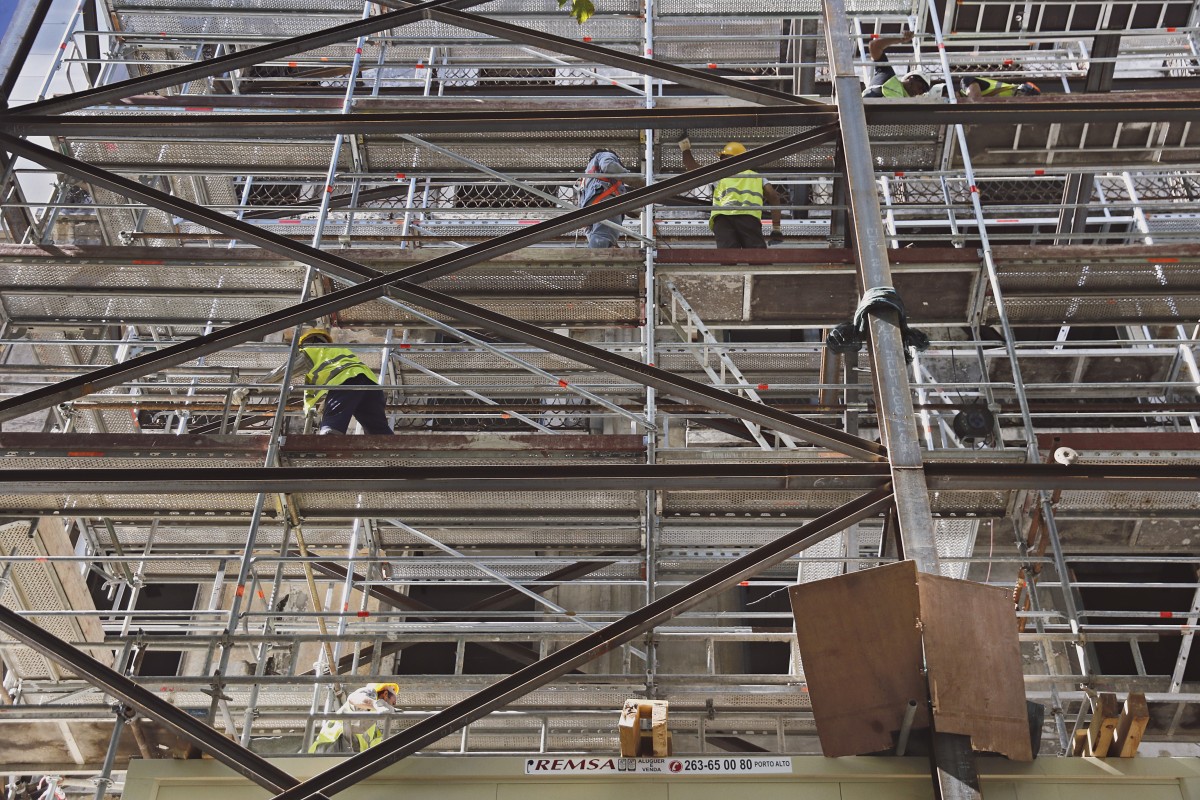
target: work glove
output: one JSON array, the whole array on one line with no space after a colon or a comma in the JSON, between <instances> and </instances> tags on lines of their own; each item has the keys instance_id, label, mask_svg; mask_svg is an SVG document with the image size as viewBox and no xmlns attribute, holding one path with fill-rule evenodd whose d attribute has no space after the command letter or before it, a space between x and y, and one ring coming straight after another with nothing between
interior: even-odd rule
<instances>
[{"instance_id":1,"label":"work glove","mask_svg":"<svg viewBox=\"0 0 1200 800\"><path fill-rule=\"evenodd\" d=\"M784 237L780 229L772 229L767 242L771 245L779 245L784 243Z\"/></svg>"},{"instance_id":2,"label":"work glove","mask_svg":"<svg viewBox=\"0 0 1200 800\"><path fill-rule=\"evenodd\" d=\"M248 400L250 393L250 389L245 387L234 390L231 396L231 401L234 406L243 406Z\"/></svg>"}]
</instances>

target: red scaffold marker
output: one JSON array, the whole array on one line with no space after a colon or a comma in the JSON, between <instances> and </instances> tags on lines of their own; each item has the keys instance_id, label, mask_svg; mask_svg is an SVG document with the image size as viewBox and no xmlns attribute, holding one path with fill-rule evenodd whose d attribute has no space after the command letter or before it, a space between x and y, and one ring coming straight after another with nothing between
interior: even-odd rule
<instances>
[{"instance_id":1,"label":"red scaffold marker","mask_svg":"<svg viewBox=\"0 0 1200 800\"><path fill-rule=\"evenodd\" d=\"M199 112L210 112L214 110L213 107L196 107L185 107L184 111Z\"/></svg>"},{"instance_id":2,"label":"red scaffold marker","mask_svg":"<svg viewBox=\"0 0 1200 800\"><path fill-rule=\"evenodd\" d=\"M746 580L748 581L740 581L738 585L743 587L747 587L750 585L750 581Z\"/></svg>"},{"instance_id":3,"label":"red scaffold marker","mask_svg":"<svg viewBox=\"0 0 1200 800\"><path fill-rule=\"evenodd\" d=\"M567 388L569 384L566 380L559 379L561 380L558 381L558 385L563 388Z\"/></svg>"},{"instance_id":4,"label":"red scaffold marker","mask_svg":"<svg viewBox=\"0 0 1200 800\"><path fill-rule=\"evenodd\" d=\"M405 179L406 177L405 173L399 172L395 174L395 178L401 180Z\"/></svg>"},{"instance_id":5,"label":"red scaffold marker","mask_svg":"<svg viewBox=\"0 0 1200 800\"><path fill-rule=\"evenodd\" d=\"M235 595L240 598L244 596L245 590L244 585L238 585L235 591Z\"/></svg>"},{"instance_id":6,"label":"red scaffold marker","mask_svg":"<svg viewBox=\"0 0 1200 800\"><path fill-rule=\"evenodd\" d=\"M1172 612L1168 611L1160 611L1159 614L1160 618L1164 618L1168 619L1173 616Z\"/></svg>"},{"instance_id":7,"label":"red scaffold marker","mask_svg":"<svg viewBox=\"0 0 1200 800\"><path fill-rule=\"evenodd\" d=\"M592 37L588 36L584 36L583 38L582 36L582 41L586 43L588 42L592 42L593 41Z\"/></svg>"},{"instance_id":8,"label":"red scaffold marker","mask_svg":"<svg viewBox=\"0 0 1200 800\"><path fill-rule=\"evenodd\" d=\"M370 616L370 611L357 611L357 617L362 618L366 618Z\"/></svg>"},{"instance_id":9,"label":"red scaffold marker","mask_svg":"<svg viewBox=\"0 0 1200 800\"><path fill-rule=\"evenodd\" d=\"M770 390L769 384L765 383L761 383L757 386L757 390L762 391Z\"/></svg>"},{"instance_id":10,"label":"red scaffold marker","mask_svg":"<svg viewBox=\"0 0 1200 800\"><path fill-rule=\"evenodd\" d=\"M711 62L707 64L707 68L711 69L715 69L717 68L717 64L715 63L711 63Z\"/></svg>"},{"instance_id":11,"label":"red scaffold marker","mask_svg":"<svg viewBox=\"0 0 1200 800\"><path fill-rule=\"evenodd\" d=\"M105 453L102 451L70 451L66 454L70 457L102 457Z\"/></svg>"},{"instance_id":12,"label":"red scaffold marker","mask_svg":"<svg viewBox=\"0 0 1200 800\"><path fill-rule=\"evenodd\" d=\"M412 345L409 343L402 343L398 345L400 349L402 349L406 350L411 349Z\"/></svg>"},{"instance_id":13,"label":"red scaffold marker","mask_svg":"<svg viewBox=\"0 0 1200 800\"><path fill-rule=\"evenodd\" d=\"M363 51L361 47L356 47L356 54L361 55Z\"/></svg>"},{"instance_id":14,"label":"red scaffold marker","mask_svg":"<svg viewBox=\"0 0 1200 800\"><path fill-rule=\"evenodd\" d=\"M265 596L264 592L260 589L257 591L257 595L260 600L265 600Z\"/></svg>"},{"instance_id":15,"label":"red scaffold marker","mask_svg":"<svg viewBox=\"0 0 1200 800\"><path fill-rule=\"evenodd\" d=\"M970 192L975 193L979 193L979 190L977 186L971 184L970 188Z\"/></svg>"},{"instance_id":16,"label":"red scaffold marker","mask_svg":"<svg viewBox=\"0 0 1200 800\"><path fill-rule=\"evenodd\" d=\"M1042 176L1046 174L1044 169L1035 169L1033 173L1036 176Z\"/></svg>"},{"instance_id":17,"label":"red scaffold marker","mask_svg":"<svg viewBox=\"0 0 1200 800\"><path fill-rule=\"evenodd\" d=\"M287 65L288 67L293 68L297 67L298 63L294 61L289 61Z\"/></svg>"}]
</instances>

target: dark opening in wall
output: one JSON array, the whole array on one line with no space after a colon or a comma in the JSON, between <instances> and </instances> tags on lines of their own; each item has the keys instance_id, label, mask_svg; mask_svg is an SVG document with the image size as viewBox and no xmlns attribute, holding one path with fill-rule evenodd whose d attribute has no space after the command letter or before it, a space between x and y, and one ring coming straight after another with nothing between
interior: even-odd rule
<instances>
[{"instance_id":1,"label":"dark opening in wall","mask_svg":"<svg viewBox=\"0 0 1200 800\"><path fill-rule=\"evenodd\" d=\"M1130 582L1129 588L1079 588L1083 611L1109 611L1150 612L1150 616L1097 617L1089 621L1093 624L1163 627L1158 641L1139 641L1138 646L1148 675L1171 675L1176 665L1181 643L1179 615L1190 610L1195 591L1197 572L1193 565L1164 563L1154 564L1088 563L1075 565L1072 578L1080 583ZM1131 647L1127 641L1110 642L1094 641L1093 645L1098 663L1096 670L1104 674L1138 675ZM1184 681L1200 680L1200 659L1189 659L1184 674ZM1145 584L1181 584L1175 588Z\"/></svg>"}]
</instances>

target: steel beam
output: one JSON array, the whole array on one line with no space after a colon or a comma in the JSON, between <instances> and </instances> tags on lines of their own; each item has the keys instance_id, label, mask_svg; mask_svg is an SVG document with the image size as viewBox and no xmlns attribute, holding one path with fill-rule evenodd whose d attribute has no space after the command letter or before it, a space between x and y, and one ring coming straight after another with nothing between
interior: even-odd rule
<instances>
[{"instance_id":1,"label":"steel beam","mask_svg":"<svg viewBox=\"0 0 1200 800\"><path fill-rule=\"evenodd\" d=\"M654 129L804 126L826 124L837 118L834 106L806 105L707 108L702 106L646 109L590 110L365 112L288 114L231 112L196 114L178 114L61 116L17 113L0 114L0 131L22 136L43 135L73 138L102 137L205 139L251 138L302 139L345 134L414 134L498 132L624 130ZM1067 96L1048 96L1025 100L1004 98L967 104L945 105L897 100L865 105L866 121L872 125L1039 124L1062 123L1078 124L1123 121L1200 122L1200 93L1182 98L1176 93L1168 97L1127 98L1121 95L1066 101Z\"/></svg>"},{"instance_id":2,"label":"steel beam","mask_svg":"<svg viewBox=\"0 0 1200 800\"><path fill-rule=\"evenodd\" d=\"M217 75L221 73L310 50L344 42L423 19L427 10L439 7L465 8L481 4L487 0L428 0L405 10L391 12L361 20L357 20L304 35L232 53L212 59L182 66L21 106L11 113L59 114L119 100L140 92L147 92Z\"/></svg>"},{"instance_id":3,"label":"steel beam","mask_svg":"<svg viewBox=\"0 0 1200 800\"><path fill-rule=\"evenodd\" d=\"M400 301L451 316L458 320L564 356L717 410L855 457L871 460L881 457L885 449L877 444L615 354L411 283L430 280L591 223L830 140L836 137L836 126L823 126L606 201L386 275L333 253L318 250L16 138L0 133L0 145L47 167L78 177L309 265L325 273L357 285L109 367L0 402L0 422L137 378L387 294Z\"/></svg>"},{"instance_id":4,"label":"steel beam","mask_svg":"<svg viewBox=\"0 0 1200 800\"><path fill-rule=\"evenodd\" d=\"M5 107L45 18L54 0L17 0L9 6L12 10L5 28L0 33L4 34L0 39L0 109Z\"/></svg>"},{"instance_id":5,"label":"steel beam","mask_svg":"<svg viewBox=\"0 0 1200 800\"><path fill-rule=\"evenodd\" d=\"M40 654L65 667L105 692L163 724L219 761L267 790L279 792L297 785L296 779L257 754L243 747L174 705L89 656L6 607L0 604L0 629Z\"/></svg>"},{"instance_id":6,"label":"steel beam","mask_svg":"<svg viewBox=\"0 0 1200 800\"><path fill-rule=\"evenodd\" d=\"M874 489L889 479L887 463L846 461L810 463L597 464L396 467L388 466L225 467L26 469L0 470L0 493L16 495L41 494L104 494L117 495L356 491L360 492L605 491L644 489L672 491L840 491ZM952 491L1047 489L1082 491L1193 492L1200 481L1200 465L1184 464L1163 465L1141 464L1087 465L973 463L952 461L923 464L929 490ZM380 599L411 610L430 610L400 594Z\"/></svg>"},{"instance_id":7,"label":"steel beam","mask_svg":"<svg viewBox=\"0 0 1200 800\"><path fill-rule=\"evenodd\" d=\"M875 515L889 505L891 496L887 489L877 489L745 555L589 635L420 722L366 752L361 753L276 796L275 800L297 800L341 791L542 686L574 668L612 650L740 582L825 539L849 525Z\"/></svg>"}]
</instances>

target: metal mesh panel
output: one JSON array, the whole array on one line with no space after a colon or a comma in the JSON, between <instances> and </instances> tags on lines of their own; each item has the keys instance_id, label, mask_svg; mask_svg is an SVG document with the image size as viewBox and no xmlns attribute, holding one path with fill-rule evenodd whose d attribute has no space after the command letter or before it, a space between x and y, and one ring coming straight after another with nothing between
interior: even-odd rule
<instances>
[{"instance_id":1,"label":"metal mesh panel","mask_svg":"<svg viewBox=\"0 0 1200 800\"><path fill-rule=\"evenodd\" d=\"M165 167L190 167L198 169L248 171L251 167L279 172L293 172L298 168L308 167L316 174L323 174L328 166L331 144L327 141L283 143L271 142L174 141L167 143L155 141L133 141L107 142L72 139L70 152L74 157L94 165L115 168L133 165L144 165L155 170ZM349 148L342 148L339 170L352 169ZM112 202L98 197L97 202Z\"/></svg>"},{"instance_id":2,"label":"metal mesh panel","mask_svg":"<svg viewBox=\"0 0 1200 800\"><path fill-rule=\"evenodd\" d=\"M68 296L5 294L5 303L11 318L18 323L74 322L88 324L167 324L179 322L202 324L208 321L219 324L236 322L258 317L294 304L295 298L263 299L239 298L204 298Z\"/></svg>"},{"instance_id":3,"label":"metal mesh panel","mask_svg":"<svg viewBox=\"0 0 1200 800\"><path fill-rule=\"evenodd\" d=\"M751 0L706 0L704 7L705 13L752 16L757 15L776 15L789 17L804 16L820 16L822 12L819 0L768 0L764 3ZM852 14L887 14L908 15L916 13L916 5L910 0L846 0L847 11ZM657 5L658 13L664 16L677 15L693 15L697 12L694 0L661 0Z\"/></svg>"},{"instance_id":4,"label":"metal mesh panel","mask_svg":"<svg viewBox=\"0 0 1200 800\"><path fill-rule=\"evenodd\" d=\"M1160 298L1156 297L1058 298L1051 297L1033 298L1006 298L1006 308L1011 322L1018 324L1045 324L1108 325L1130 322L1175 324L1200 318L1200 296L1179 294L1173 297ZM993 304L989 298L985 310L985 317L990 325L998 323L999 319Z\"/></svg>"},{"instance_id":5,"label":"metal mesh panel","mask_svg":"<svg viewBox=\"0 0 1200 800\"><path fill-rule=\"evenodd\" d=\"M562 301L558 303L534 300L522 301L495 301L476 299L472 301L484 308L529 322L542 323L633 323L640 319L640 306L635 300L619 301L600 301L590 300ZM417 318L396 307L381 303L368 303L340 312L340 318L343 322L353 324L398 324L415 322ZM430 317L454 323L455 317L426 312ZM456 292L456 296L465 299L472 299Z\"/></svg>"},{"instance_id":6,"label":"metal mesh panel","mask_svg":"<svg viewBox=\"0 0 1200 800\"><path fill-rule=\"evenodd\" d=\"M0 584L0 602L8 608L19 611L57 610L69 607L60 592L58 579L48 562L21 562L13 565L10 585ZM51 667L46 659L22 645L16 644L1 634L0 640L9 643L2 648L7 666L23 679L43 679L70 672L60 667ZM27 522L15 522L0 526L0 551L4 556L39 557L47 555L38 537L30 535L33 526ZM46 632L68 641L82 639L82 633L75 621L67 617L41 617L33 616L32 620Z\"/></svg>"},{"instance_id":7,"label":"metal mesh panel","mask_svg":"<svg viewBox=\"0 0 1200 800\"><path fill-rule=\"evenodd\" d=\"M1082 263L1051 263L1043 265L1012 263L1004 263L999 267L1002 290L1008 293L1023 293L1072 294L1079 289L1117 293L1155 292L1160 293L1167 291L1191 292L1200 290L1200 261L1174 260L1168 263L1155 263L1150 258L1138 263L1115 263L1096 260L1089 260Z\"/></svg>"},{"instance_id":8,"label":"metal mesh panel","mask_svg":"<svg viewBox=\"0 0 1200 800\"><path fill-rule=\"evenodd\" d=\"M549 493L532 491L494 492L483 491L468 493L363 493L362 506L382 511L377 516L403 513L414 509L465 510L484 508L496 512L508 511L563 510L630 511L640 508L644 498L640 492L626 491L582 492L578 491ZM298 496L305 512L319 512L340 509L350 511L355 508L359 495L353 492L309 492Z\"/></svg>"},{"instance_id":9,"label":"metal mesh panel","mask_svg":"<svg viewBox=\"0 0 1200 800\"><path fill-rule=\"evenodd\" d=\"M421 559L402 559L389 562L390 576L396 582L453 580L480 581L494 584L496 580L464 561L453 563L423 564ZM538 565L504 564L486 564L486 559L480 559L491 569L513 580L520 581L534 580L546 574L546 567ZM590 574L588 578L626 579L630 580L638 578L638 566L631 564L619 564L602 568Z\"/></svg>"}]
</instances>

